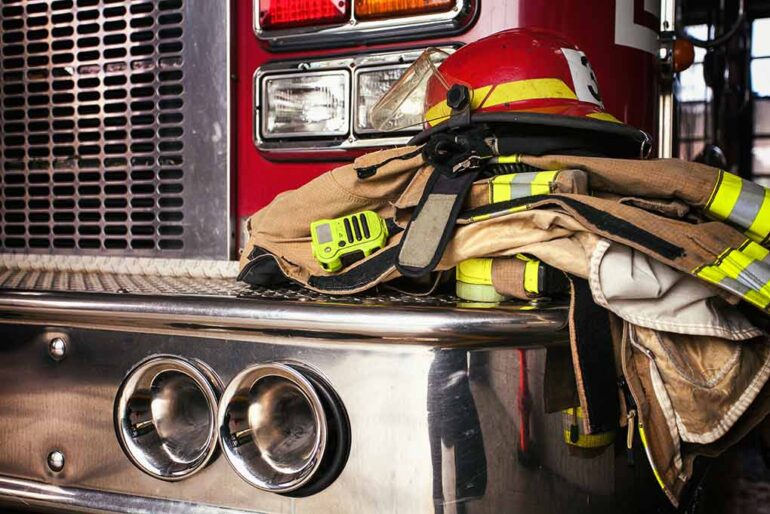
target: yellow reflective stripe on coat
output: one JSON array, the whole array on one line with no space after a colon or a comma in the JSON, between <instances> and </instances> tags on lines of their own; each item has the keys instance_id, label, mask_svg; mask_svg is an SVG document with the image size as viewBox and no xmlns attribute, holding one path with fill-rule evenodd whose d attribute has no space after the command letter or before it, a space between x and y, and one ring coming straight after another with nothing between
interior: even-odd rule
<instances>
[{"instance_id":1,"label":"yellow reflective stripe on coat","mask_svg":"<svg viewBox=\"0 0 770 514\"><path fill-rule=\"evenodd\" d=\"M530 204L526 204L490 213L482 214L468 218L468 222L478 222L500 217L514 213L524 211L530 209Z\"/></svg>"},{"instance_id":2,"label":"yellow reflective stripe on coat","mask_svg":"<svg viewBox=\"0 0 770 514\"><path fill-rule=\"evenodd\" d=\"M755 242L748 240L737 249L731 248L722 253L714 263L695 270L694 274L702 279L714 284L739 296L756 306L766 310L770 304L770 251Z\"/></svg>"},{"instance_id":3,"label":"yellow reflective stripe on coat","mask_svg":"<svg viewBox=\"0 0 770 514\"><path fill-rule=\"evenodd\" d=\"M577 100L577 95L564 81L554 78L539 78L508 82L500 84L485 86L471 90L471 110L475 110L481 107L490 107L510 103L536 99L568 99ZM432 106L425 113L424 120L431 125L435 125L447 119L451 114L451 109L444 100Z\"/></svg>"},{"instance_id":4,"label":"yellow reflective stripe on coat","mask_svg":"<svg viewBox=\"0 0 770 514\"><path fill-rule=\"evenodd\" d=\"M744 180L733 174L720 170L719 178L705 209L708 214L721 221L728 221L744 229L747 236L753 240L762 244L766 243L770 234L770 190L756 183Z\"/></svg>"},{"instance_id":5,"label":"yellow reflective stripe on coat","mask_svg":"<svg viewBox=\"0 0 770 514\"><path fill-rule=\"evenodd\" d=\"M526 293L533 295L540 295L540 283L539 281L540 269L541 264L539 260L531 259L525 263L524 278L524 289Z\"/></svg>"},{"instance_id":6,"label":"yellow reflective stripe on coat","mask_svg":"<svg viewBox=\"0 0 770 514\"><path fill-rule=\"evenodd\" d=\"M513 154L511 155L502 155L494 157L490 160L490 164L517 164L521 162L521 154Z\"/></svg>"},{"instance_id":7,"label":"yellow reflective stripe on coat","mask_svg":"<svg viewBox=\"0 0 770 514\"><path fill-rule=\"evenodd\" d=\"M489 184L489 203L496 203L536 195L542 195L551 193L553 183L559 171L543 171L541 172L530 172L501 175L490 179Z\"/></svg>"},{"instance_id":8,"label":"yellow reflective stripe on coat","mask_svg":"<svg viewBox=\"0 0 770 514\"><path fill-rule=\"evenodd\" d=\"M640 435L640 438L651 468L656 479L656 480L663 491L666 491L666 487L658 470L654 463L651 452L650 452L645 431L643 426L640 422L638 426L638 431Z\"/></svg>"}]
</instances>

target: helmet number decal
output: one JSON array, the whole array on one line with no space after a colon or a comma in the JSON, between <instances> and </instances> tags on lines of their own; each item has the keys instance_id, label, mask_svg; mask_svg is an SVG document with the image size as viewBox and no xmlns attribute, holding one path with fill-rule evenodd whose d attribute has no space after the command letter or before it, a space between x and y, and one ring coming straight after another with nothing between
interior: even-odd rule
<instances>
[{"instance_id":1,"label":"helmet number decal","mask_svg":"<svg viewBox=\"0 0 770 514\"><path fill-rule=\"evenodd\" d=\"M594 103L603 109L604 107L595 74L587 57L582 51L568 48L561 48L562 52L566 59L569 66L575 93L579 101Z\"/></svg>"}]
</instances>

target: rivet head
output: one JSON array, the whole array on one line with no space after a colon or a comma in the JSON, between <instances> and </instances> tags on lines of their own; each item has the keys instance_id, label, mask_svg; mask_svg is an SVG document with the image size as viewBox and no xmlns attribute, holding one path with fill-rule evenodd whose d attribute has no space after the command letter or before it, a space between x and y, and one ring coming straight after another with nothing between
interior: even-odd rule
<instances>
[{"instance_id":1,"label":"rivet head","mask_svg":"<svg viewBox=\"0 0 770 514\"><path fill-rule=\"evenodd\" d=\"M67 347L66 341L60 337L54 337L49 343L49 348L48 348L50 357L55 360L58 361L62 360L66 355Z\"/></svg>"},{"instance_id":2,"label":"rivet head","mask_svg":"<svg viewBox=\"0 0 770 514\"><path fill-rule=\"evenodd\" d=\"M63 453L58 450L54 450L48 454L47 460L47 464L50 470L54 472L59 472L63 469L65 462L65 458Z\"/></svg>"}]
</instances>

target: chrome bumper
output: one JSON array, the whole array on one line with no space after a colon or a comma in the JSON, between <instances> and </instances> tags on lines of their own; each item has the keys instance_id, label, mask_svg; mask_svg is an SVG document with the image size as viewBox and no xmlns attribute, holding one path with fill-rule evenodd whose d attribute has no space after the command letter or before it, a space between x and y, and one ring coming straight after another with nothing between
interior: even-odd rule
<instances>
[{"instance_id":1,"label":"chrome bumper","mask_svg":"<svg viewBox=\"0 0 770 514\"><path fill-rule=\"evenodd\" d=\"M616 512L637 501L641 484L649 484L648 501L664 501L642 464L630 469L611 447L590 459L574 457L564 443L561 413L544 413L543 386L547 354L566 350L565 307L538 308L521 304L494 307L461 305L452 297L410 298L381 296L334 298L298 291L250 291L226 282L206 290L206 281L196 281L194 291L115 288L75 292L43 282L44 288L0 290L0 413L0 499L8 504L79 511L150 512L449 512ZM316 370L337 394L348 414L350 429L349 457L332 485L308 497L296 498L260 491L239 478L220 450L203 470L183 480L168 483L144 473L132 464L117 440L113 411L118 390L133 365L157 353L205 362L224 384L250 365L278 361L299 362ZM53 471L47 459L54 450L64 455L62 471ZM66 340L66 351L49 353L50 341L58 336ZM634 484L636 499L626 493L634 474L643 477Z\"/></svg>"}]
</instances>

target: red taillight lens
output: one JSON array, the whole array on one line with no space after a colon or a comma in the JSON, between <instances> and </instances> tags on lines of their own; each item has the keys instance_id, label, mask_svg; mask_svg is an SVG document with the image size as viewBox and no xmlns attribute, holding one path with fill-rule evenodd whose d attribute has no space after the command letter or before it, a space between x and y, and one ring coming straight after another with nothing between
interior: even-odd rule
<instances>
[{"instance_id":1,"label":"red taillight lens","mask_svg":"<svg viewBox=\"0 0 770 514\"><path fill-rule=\"evenodd\" d=\"M400 16L429 13L430 12L447 11L456 5L456 0L355 0L356 17L362 19L369 19L393 16Z\"/></svg>"},{"instance_id":2,"label":"red taillight lens","mask_svg":"<svg viewBox=\"0 0 770 514\"><path fill-rule=\"evenodd\" d=\"M259 0L259 16L261 28L266 29L284 28L339 23L345 23L350 17L349 0Z\"/></svg>"}]
</instances>

